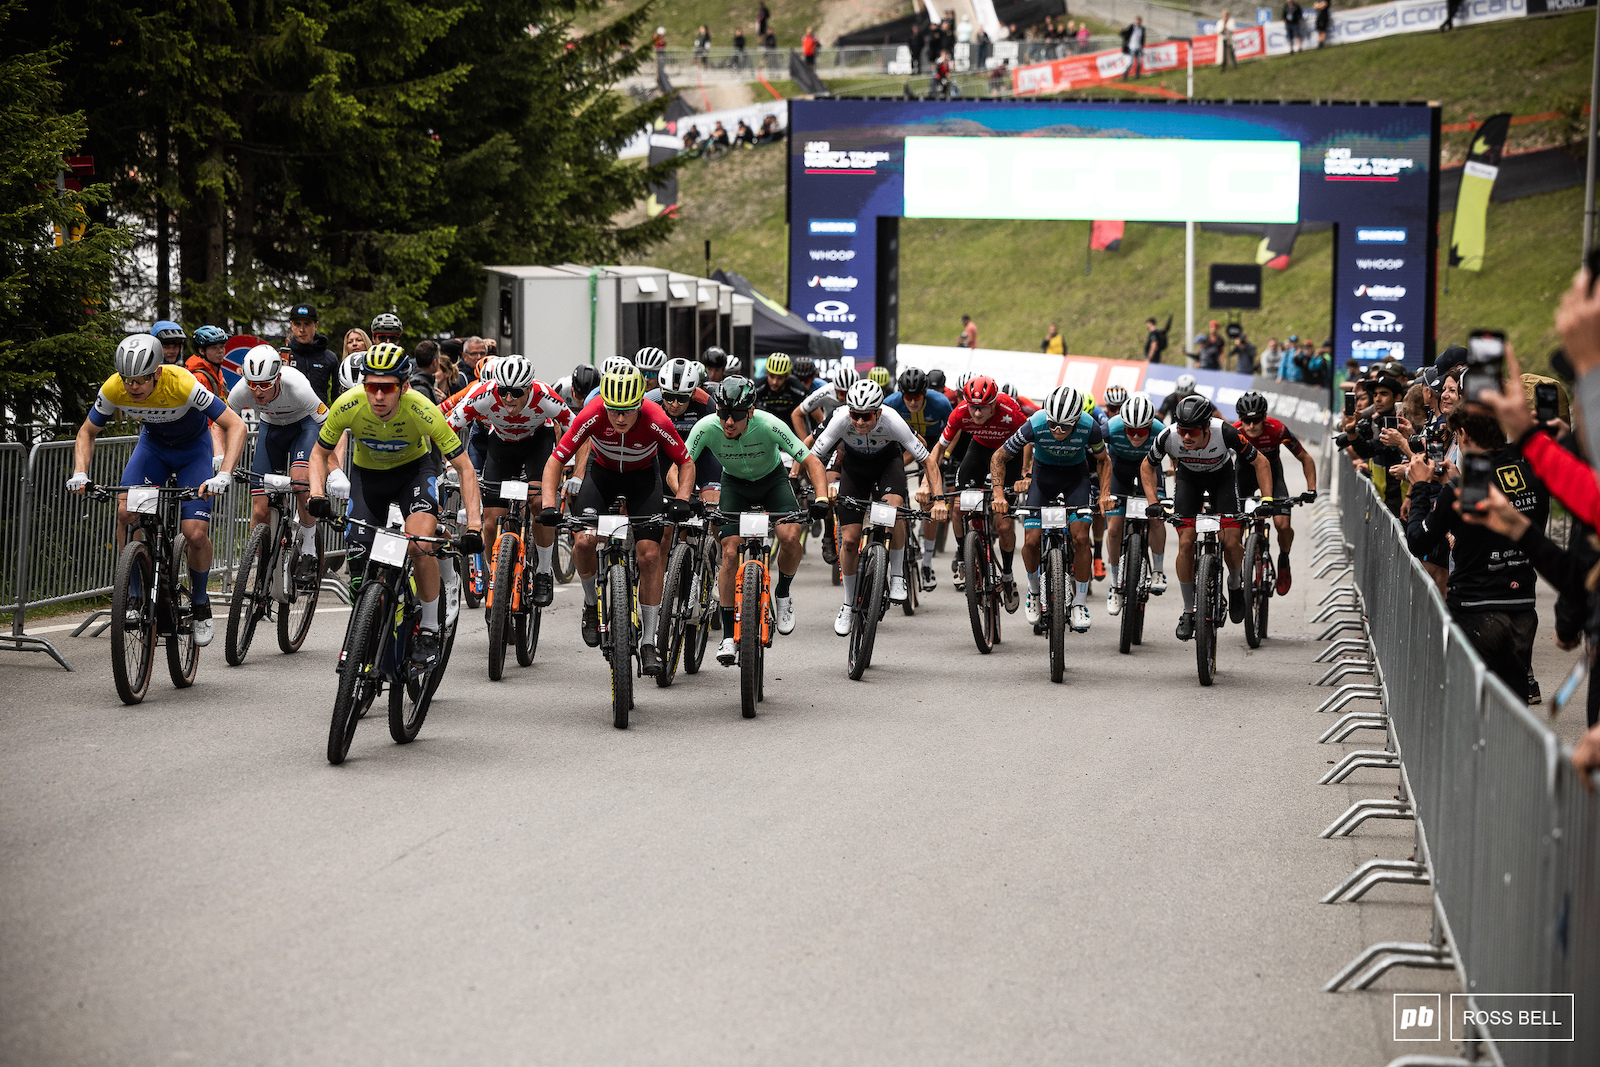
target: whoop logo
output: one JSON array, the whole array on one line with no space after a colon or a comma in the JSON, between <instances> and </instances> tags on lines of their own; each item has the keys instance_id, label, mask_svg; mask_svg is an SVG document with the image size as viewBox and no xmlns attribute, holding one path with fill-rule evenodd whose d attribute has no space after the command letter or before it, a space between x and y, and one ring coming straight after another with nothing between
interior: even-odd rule
<instances>
[{"instance_id":1,"label":"whoop logo","mask_svg":"<svg viewBox=\"0 0 1600 1067\"><path fill-rule=\"evenodd\" d=\"M846 262L856 257L856 251L852 249L813 249L809 251L810 258L814 261Z\"/></svg>"},{"instance_id":2,"label":"whoop logo","mask_svg":"<svg viewBox=\"0 0 1600 1067\"><path fill-rule=\"evenodd\" d=\"M1376 270L1397 270L1404 266L1406 260L1397 258L1379 259L1358 258L1356 262L1357 268ZM813 253L813 258L816 258L816 253Z\"/></svg>"},{"instance_id":3,"label":"whoop logo","mask_svg":"<svg viewBox=\"0 0 1600 1067\"><path fill-rule=\"evenodd\" d=\"M835 300L825 300L815 303L813 312L808 313L805 317L808 322L837 323L852 322L856 320L856 315L850 312L850 307L846 302Z\"/></svg>"},{"instance_id":4,"label":"whoop logo","mask_svg":"<svg viewBox=\"0 0 1600 1067\"><path fill-rule=\"evenodd\" d=\"M1361 313L1361 321L1353 324L1351 328L1353 332L1362 333L1398 333L1403 331L1403 324L1398 323L1396 314L1385 310L1372 310Z\"/></svg>"}]
</instances>

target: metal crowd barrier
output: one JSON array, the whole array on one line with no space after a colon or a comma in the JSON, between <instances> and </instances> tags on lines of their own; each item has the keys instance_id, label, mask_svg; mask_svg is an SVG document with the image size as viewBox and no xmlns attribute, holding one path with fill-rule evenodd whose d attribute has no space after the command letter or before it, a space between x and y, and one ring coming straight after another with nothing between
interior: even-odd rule
<instances>
[{"instance_id":1,"label":"metal crowd barrier","mask_svg":"<svg viewBox=\"0 0 1600 1067\"><path fill-rule=\"evenodd\" d=\"M46 653L68 670L74 669L50 640L26 634L26 612L32 609L111 594L116 559L113 503L70 494L64 485L73 472L73 440L40 443L29 450L21 444L0 444L0 559L14 561L0 577L0 612L12 612L11 634L0 635L0 651L33 651ZM214 602L231 594L231 582L250 531L250 494L246 486L236 485L213 508L211 531L213 550L212 576L221 582L221 591L213 591ZM135 437L99 437L88 474L94 483L116 485L139 438ZM342 535L324 527L322 534L329 570L342 563L345 548ZM237 469L249 470L257 434L251 429ZM110 612L100 608L72 632L74 638ZM325 578L324 585L344 599L344 587L339 581Z\"/></svg>"},{"instance_id":2,"label":"metal crowd barrier","mask_svg":"<svg viewBox=\"0 0 1600 1067\"><path fill-rule=\"evenodd\" d=\"M1587 792L1554 733L1486 667L1464 634L1453 622L1438 587L1406 547L1403 531L1366 479L1345 462L1337 461L1342 532L1350 554L1387 713L1392 748L1399 758L1402 795L1415 817L1419 860L1425 863L1431 884L1440 961L1454 964L1464 993L1473 998L1490 993L1573 993L1576 1007L1574 1042L1497 1042L1495 1026L1478 1027L1475 1038L1496 1062L1514 1067L1587 1067L1600 1062L1600 796Z\"/></svg>"}]
</instances>

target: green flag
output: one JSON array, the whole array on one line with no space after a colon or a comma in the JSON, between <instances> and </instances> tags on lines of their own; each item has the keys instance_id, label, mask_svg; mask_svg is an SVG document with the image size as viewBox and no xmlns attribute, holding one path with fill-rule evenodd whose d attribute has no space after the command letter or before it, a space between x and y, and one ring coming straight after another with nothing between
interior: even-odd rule
<instances>
[{"instance_id":1,"label":"green flag","mask_svg":"<svg viewBox=\"0 0 1600 1067\"><path fill-rule=\"evenodd\" d=\"M1511 117L1510 113L1499 113L1488 118L1479 128L1472 143L1459 185L1448 261L1450 266L1475 271L1481 271L1485 252L1487 209L1500 161Z\"/></svg>"}]
</instances>

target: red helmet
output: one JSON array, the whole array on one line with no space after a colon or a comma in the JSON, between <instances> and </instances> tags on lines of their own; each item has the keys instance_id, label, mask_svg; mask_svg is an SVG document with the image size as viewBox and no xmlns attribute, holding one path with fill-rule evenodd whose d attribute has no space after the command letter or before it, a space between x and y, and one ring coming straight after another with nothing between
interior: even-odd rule
<instances>
[{"instance_id":1,"label":"red helmet","mask_svg":"<svg viewBox=\"0 0 1600 1067\"><path fill-rule=\"evenodd\" d=\"M993 378L980 375L969 380L963 388L963 399L970 405L982 406L995 403L999 392L997 384Z\"/></svg>"}]
</instances>

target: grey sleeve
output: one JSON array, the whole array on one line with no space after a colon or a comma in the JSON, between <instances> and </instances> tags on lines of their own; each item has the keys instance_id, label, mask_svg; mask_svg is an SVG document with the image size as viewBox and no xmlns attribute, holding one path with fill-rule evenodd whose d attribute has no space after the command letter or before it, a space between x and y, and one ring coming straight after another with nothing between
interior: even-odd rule
<instances>
[{"instance_id":1,"label":"grey sleeve","mask_svg":"<svg viewBox=\"0 0 1600 1067\"><path fill-rule=\"evenodd\" d=\"M1600 454L1600 369L1586 374L1577 381L1576 386L1577 402L1584 415L1585 441L1591 461Z\"/></svg>"}]
</instances>

